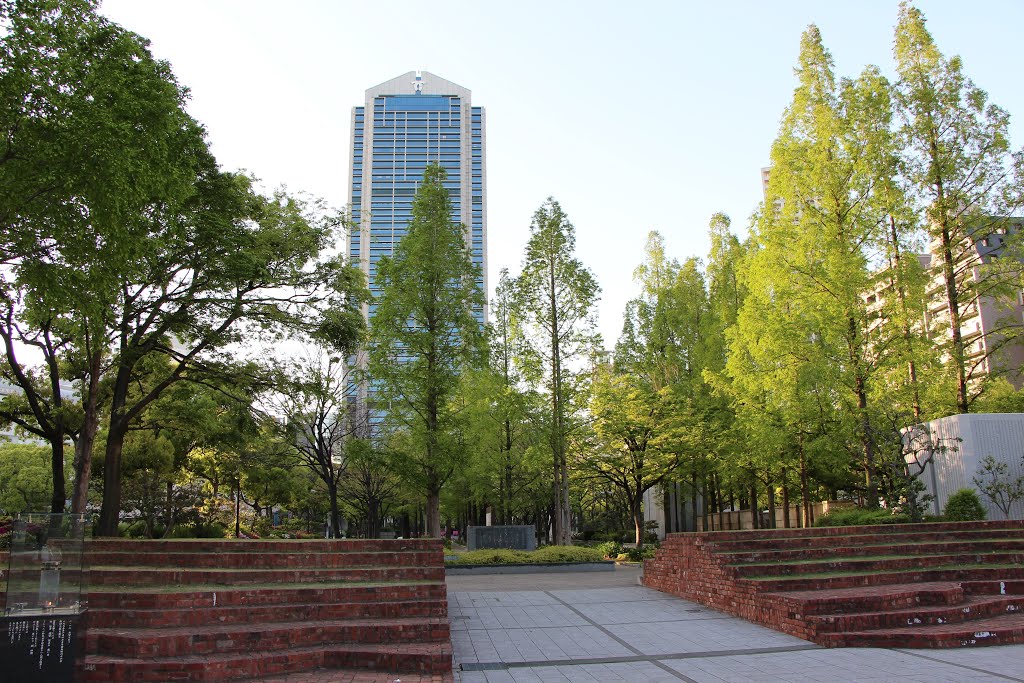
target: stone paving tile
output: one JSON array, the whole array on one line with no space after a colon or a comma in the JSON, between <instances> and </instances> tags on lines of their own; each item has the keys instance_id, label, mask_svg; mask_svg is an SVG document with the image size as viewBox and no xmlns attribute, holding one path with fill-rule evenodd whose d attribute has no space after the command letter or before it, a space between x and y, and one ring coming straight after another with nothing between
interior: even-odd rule
<instances>
[{"instance_id":1,"label":"stone paving tile","mask_svg":"<svg viewBox=\"0 0 1024 683\"><path fill-rule=\"evenodd\" d=\"M1006 681L1003 677L884 649L855 648L851 649L826 649L795 652L752 654L684 659L665 659L661 661L694 681L701 683L833 683L837 681L867 682L898 681L955 683L959 681L985 682Z\"/></svg>"},{"instance_id":2,"label":"stone paving tile","mask_svg":"<svg viewBox=\"0 0 1024 683\"><path fill-rule=\"evenodd\" d=\"M466 607L500 606L505 607L517 606L521 607L530 606L559 604L555 598L542 591L488 592L479 592L449 593L449 606Z\"/></svg>"},{"instance_id":3,"label":"stone paving tile","mask_svg":"<svg viewBox=\"0 0 1024 683\"><path fill-rule=\"evenodd\" d=\"M607 664L585 664L566 666L545 666L514 668L502 671L468 672L461 672L461 683L546 683L570 681L576 683L678 683L680 678L649 662L628 662Z\"/></svg>"},{"instance_id":4,"label":"stone paving tile","mask_svg":"<svg viewBox=\"0 0 1024 683\"><path fill-rule=\"evenodd\" d=\"M666 594L644 586L630 586L625 587L572 590L551 590L550 594L561 600L576 606L589 603L632 602L647 600L662 601L666 600Z\"/></svg>"},{"instance_id":5,"label":"stone paving tile","mask_svg":"<svg viewBox=\"0 0 1024 683\"><path fill-rule=\"evenodd\" d=\"M457 606L448 608L452 631L472 628L540 628L588 625L587 620L567 610L563 605L548 605L518 606L491 606L473 607Z\"/></svg>"},{"instance_id":6,"label":"stone paving tile","mask_svg":"<svg viewBox=\"0 0 1024 683\"><path fill-rule=\"evenodd\" d=\"M731 619L731 616L676 598L671 599L649 599L630 601L609 601L581 604L566 600L588 618L604 625L677 621L690 621L700 619Z\"/></svg>"},{"instance_id":7,"label":"stone paving tile","mask_svg":"<svg viewBox=\"0 0 1024 683\"><path fill-rule=\"evenodd\" d=\"M1024 645L949 650L821 649L807 642L644 587L632 585L571 589L564 586L585 584L587 576L565 577L546 590L503 590L449 591L456 682L466 683L649 682L686 681L693 683L860 683L897 681L915 683L990 683L1012 681L1024 683ZM793 648L782 652L757 652L768 648ZM458 671L459 664L467 664L472 670ZM668 659L672 655L691 655Z\"/></svg>"},{"instance_id":8,"label":"stone paving tile","mask_svg":"<svg viewBox=\"0 0 1024 683\"><path fill-rule=\"evenodd\" d=\"M989 671L1018 679L1024 680L1024 644L1000 646L935 650L896 651L908 652L921 657Z\"/></svg>"},{"instance_id":9,"label":"stone paving tile","mask_svg":"<svg viewBox=\"0 0 1024 683\"><path fill-rule=\"evenodd\" d=\"M610 625L606 627L613 634L644 654L651 655L698 652L715 652L756 648L795 647L808 645L807 641L738 619L728 618L665 622L641 623Z\"/></svg>"}]
</instances>

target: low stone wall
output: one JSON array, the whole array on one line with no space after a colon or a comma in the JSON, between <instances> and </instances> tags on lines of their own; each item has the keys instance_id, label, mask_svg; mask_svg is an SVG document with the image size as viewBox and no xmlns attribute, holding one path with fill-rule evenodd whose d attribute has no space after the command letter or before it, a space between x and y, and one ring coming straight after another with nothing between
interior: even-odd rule
<instances>
[{"instance_id":1,"label":"low stone wall","mask_svg":"<svg viewBox=\"0 0 1024 683\"><path fill-rule=\"evenodd\" d=\"M536 550L536 534L534 525L499 525L497 526L469 526L467 530L467 546L470 551L481 549L509 549L529 551Z\"/></svg>"}]
</instances>

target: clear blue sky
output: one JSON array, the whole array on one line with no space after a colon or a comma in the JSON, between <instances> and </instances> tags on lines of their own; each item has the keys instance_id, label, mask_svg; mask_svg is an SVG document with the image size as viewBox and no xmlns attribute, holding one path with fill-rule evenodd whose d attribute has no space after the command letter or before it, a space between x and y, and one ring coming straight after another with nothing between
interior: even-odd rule
<instances>
[{"instance_id":1,"label":"clear blue sky","mask_svg":"<svg viewBox=\"0 0 1024 683\"><path fill-rule=\"evenodd\" d=\"M609 348L619 336L623 304L637 292L632 277L648 230L660 230L675 257L706 256L708 219L716 210L728 213L741 236L761 197L760 168L766 165L780 116L791 96L800 34L810 22L818 25L840 75L856 76L867 63L892 72L891 45L898 4L894 1L658 2L551 1L483 2L371 2L216 0L105 0L102 13L151 40L154 54L170 61L179 80L192 90L191 113L206 125L215 155L226 169L247 169L272 187L282 184L323 197L337 207L346 203L350 108L363 102L366 88L411 70L424 69L471 89L474 104L486 107L490 282L495 283L501 266L518 272L533 211L550 195L559 200L577 228L578 256L595 272L603 289L599 325ZM1012 115L1024 118L1024 49L1019 38L1024 21L1024 2L1010 0L918 1L943 54L963 56L966 73ZM1024 126L1015 118L1013 144L1024 144Z\"/></svg>"}]
</instances>

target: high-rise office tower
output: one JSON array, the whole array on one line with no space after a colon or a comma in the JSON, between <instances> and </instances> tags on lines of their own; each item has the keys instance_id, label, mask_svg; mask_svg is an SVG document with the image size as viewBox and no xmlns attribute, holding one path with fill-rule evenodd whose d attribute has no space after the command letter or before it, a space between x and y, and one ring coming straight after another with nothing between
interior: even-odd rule
<instances>
[{"instance_id":1,"label":"high-rise office tower","mask_svg":"<svg viewBox=\"0 0 1024 683\"><path fill-rule=\"evenodd\" d=\"M427 165L437 162L445 169L453 207L452 220L464 224L473 262L480 270L478 285L487 296L486 268L487 264L485 129L484 108L472 106L470 90L425 71L413 71L366 90L365 105L353 107L350 198L350 206L353 228L348 241L348 253L352 263L358 263L367 276L371 292L376 296L376 265L381 256L389 256L405 234L412 217L412 202ZM372 300L364 310L372 326L374 306ZM485 309L475 313L482 324L487 316Z\"/></svg>"},{"instance_id":2,"label":"high-rise office tower","mask_svg":"<svg viewBox=\"0 0 1024 683\"><path fill-rule=\"evenodd\" d=\"M347 247L349 257L367 276L372 298L363 308L371 328L375 309L374 298L381 293L375 279L379 258L392 255L412 219L412 204L428 163L438 163L445 169L452 207L452 220L464 226L473 264L479 268L478 285L486 298L487 288L486 172L485 153L485 109L472 106L470 90L427 72L414 70L366 90L365 105L353 107L349 202L352 225ZM350 384L351 397L350 412L354 420L364 421L371 434L388 408L381 406L369 409L374 393L372 387L364 381ZM365 367L367 359L364 351L348 361L350 367ZM482 325L487 320L487 307L473 312Z\"/></svg>"}]
</instances>

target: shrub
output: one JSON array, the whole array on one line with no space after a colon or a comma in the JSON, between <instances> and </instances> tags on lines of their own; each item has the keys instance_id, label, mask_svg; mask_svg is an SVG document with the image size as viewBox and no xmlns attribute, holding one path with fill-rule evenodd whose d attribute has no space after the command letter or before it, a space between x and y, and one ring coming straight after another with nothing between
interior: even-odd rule
<instances>
[{"instance_id":1,"label":"shrub","mask_svg":"<svg viewBox=\"0 0 1024 683\"><path fill-rule=\"evenodd\" d=\"M208 538L210 539L232 537L227 533L227 528L217 522L210 523L180 524L175 525L166 537L176 539L193 538Z\"/></svg>"},{"instance_id":2,"label":"shrub","mask_svg":"<svg viewBox=\"0 0 1024 683\"><path fill-rule=\"evenodd\" d=\"M986 519L986 511L975 491L969 488L962 488L950 496L944 510L944 517L949 521L980 521Z\"/></svg>"},{"instance_id":3,"label":"shrub","mask_svg":"<svg viewBox=\"0 0 1024 683\"><path fill-rule=\"evenodd\" d=\"M657 550L656 545L650 544L652 545L646 545L639 549L637 548L631 548L626 551L626 556L629 561L634 562L640 562L654 557Z\"/></svg>"},{"instance_id":4,"label":"shrub","mask_svg":"<svg viewBox=\"0 0 1024 683\"><path fill-rule=\"evenodd\" d=\"M623 552L622 544L617 541L607 541L607 542L600 544L596 547L596 550L600 551L604 557L613 558L613 559Z\"/></svg>"},{"instance_id":5,"label":"shrub","mask_svg":"<svg viewBox=\"0 0 1024 683\"><path fill-rule=\"evenodd\" d=\"M4 550L10 547L13 534L13 518L5 516L0 516L0 550Z\"/></svg>"},{"instance_id":6,"label":"shrub","mask_svg":"<svg viewBox=\"0 0 1024 683\"><path fill-rule=\"evenodd\" d=\"M574 562L595 562L603 560L603 556L599 550L592 548L569 546L546 546L532 553L527 561L543 563Z\"/></svg>"},{"instance_id":7,"label":"shrub","mask_svg":"<svg viewBox=\"0 0 1024 683\"><path fill-rule=\"evenodd\" d=\"M604 557L599 549L568 546L548 546L533 552L503 549L488 549L472 551L460 554L456 560L448 561L447 564L464 565L488 565L531 564L573 562L590 562L601 561Z\"/></svg>"},{"instance_id":8,"label":"shrub","mask_svg":"<svg viewBox=\"0 0 1024 683\"><path fill-rule=\"evenodd\" d=\"M911 519L909 515L894 512L885 508L874 509L860 508L840 510L828 513L816 519L814 523L815 527L834 526L850 526L909 523Z\"/></svg>"}]
</instances>

